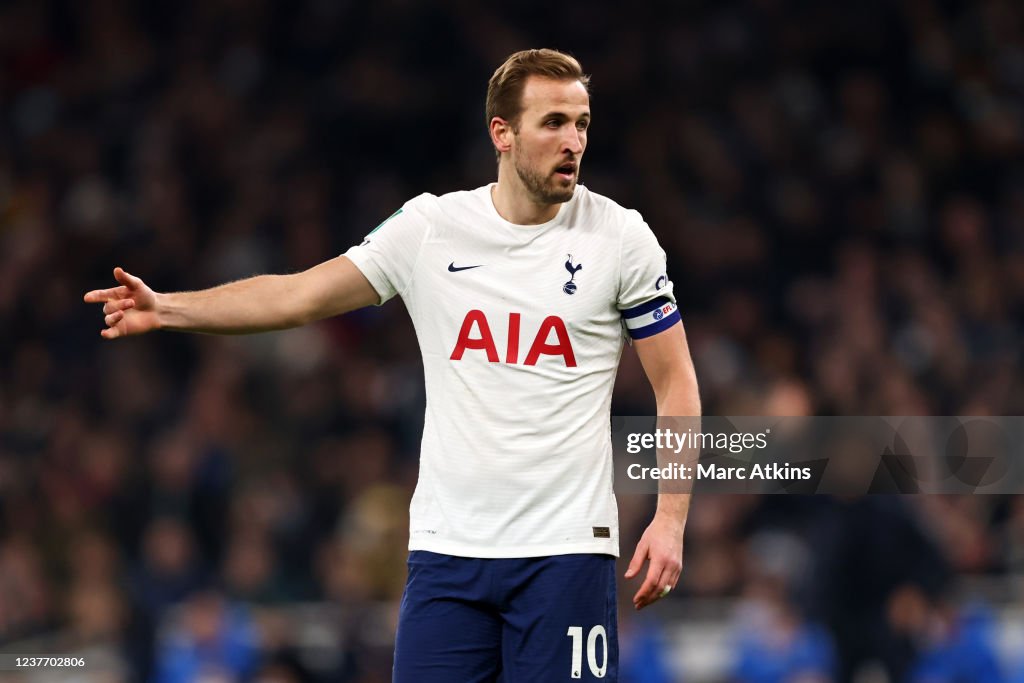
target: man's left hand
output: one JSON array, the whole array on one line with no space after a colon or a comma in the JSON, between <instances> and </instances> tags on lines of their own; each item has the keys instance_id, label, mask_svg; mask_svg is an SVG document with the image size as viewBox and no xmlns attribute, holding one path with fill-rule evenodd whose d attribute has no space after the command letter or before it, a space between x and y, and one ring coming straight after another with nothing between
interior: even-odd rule
<instances>
[{"instance_id":1,"label":"man's left hand","mask_svg":"<svg viewBox=\"0 0 1024 683\"><path fill-rule=\"evenodd\" d=\"M638 575L646 560L650 561L645 581L633 598L634 607L639 610L649 605L668 594L675 587L681 573L683 560L683 523L665 514L659 512L645 531L637 545L636 550L625 575L626 580Z\"/></svg>"}]
</instances>

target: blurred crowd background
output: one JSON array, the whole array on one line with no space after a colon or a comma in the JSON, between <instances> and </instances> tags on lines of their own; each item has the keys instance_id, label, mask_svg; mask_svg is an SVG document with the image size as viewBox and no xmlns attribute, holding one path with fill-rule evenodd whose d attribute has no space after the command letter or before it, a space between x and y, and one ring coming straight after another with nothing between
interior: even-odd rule
<instances>
[{"instance_id":1,"label":"blurred crowd background","mask_svg":"<svg viewBox=\"0 0 1024 683\"><path fill-rule=\"evenodd\" d=\"M399 301L285 333L235 339L165 334L101 344L102 313L80 302L85 290L109 286L119 264L160 290L195 289L254 274L302 270L343 251L413 195L477 187L496 177L482 112L486 83L494 68L516 49L549 46L573 52L593 76L593 124L581 179L589 187L643 213L667 251L708 415L1011 415L1024 413L1021 325L1024 303L1024 5L1015 0L928 0L512 3L440 2L12 0L0 11L0 651L87 654L86 681L389 682L395 617L404 579L408 500L415 482L424 397L416 338ZM704 497L692 503L682 584L671 597L637 616L628 605L636 586L622 583L622 682L731 681L738 683L1024 682L1024 496ZM633 352L626 351L615 394L616 414L652 414L653 397ZM622 551L627 560L653 509L651 497L622 496Z\"/></svg>"}]
</instances>

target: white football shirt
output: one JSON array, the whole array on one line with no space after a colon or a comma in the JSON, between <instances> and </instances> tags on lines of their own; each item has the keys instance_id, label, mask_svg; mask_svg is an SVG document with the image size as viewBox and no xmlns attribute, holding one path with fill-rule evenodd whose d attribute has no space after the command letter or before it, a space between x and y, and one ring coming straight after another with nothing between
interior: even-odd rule
<instances>
[{"instance_id":1,"label":"white football shirt","mask_svg":"<svg viewBox=\"0 0 1024 683\"><path fill-rule=\"evenodd\" d=\"M489 185L475 190L414 198L346 253L385 301L400 294L411 315L422 354L425 374L426 410L418 483L411 503L410 549L481 558L524 557L577 553L618 554L617 508L613 490L610 408L612 388L626 332L635 339L655 334L679 322L664 252L640 215L580 186L554 219L541 225L517 226L502 219L493 206Z\"/></svg>"}]
</instances>

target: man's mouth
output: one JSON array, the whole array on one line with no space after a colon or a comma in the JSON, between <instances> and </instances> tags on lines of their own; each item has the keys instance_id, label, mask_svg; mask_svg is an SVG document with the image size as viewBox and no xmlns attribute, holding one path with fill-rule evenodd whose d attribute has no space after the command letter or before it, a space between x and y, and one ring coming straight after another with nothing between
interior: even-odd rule
<instances>
[{"instance_id":1,"label":"man's mouth","mask_svg":"<svg viewBox=\"0 0 1024 683\"><path fill-rule=\"evenodd\" d=\"M560 176L567 179L572 179L576 173L576 165L573 163L566 163L556 168L555 173Z\"/></svg>"}]
</instances>

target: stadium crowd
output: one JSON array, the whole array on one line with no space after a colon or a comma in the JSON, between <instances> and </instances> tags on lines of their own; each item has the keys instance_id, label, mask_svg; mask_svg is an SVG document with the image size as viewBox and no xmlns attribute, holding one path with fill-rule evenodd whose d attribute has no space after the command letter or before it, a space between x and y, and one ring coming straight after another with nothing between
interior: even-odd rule
<instances>
[{"instance_id":1,"label":"stadium crowd","mask_svg":"<svg viewBox=\"0 0 1024 683\"><path fill-rule=\"evenodd\" d=\"M698 371L705 413L717 415L1018 415L1024 413L1024 5L1010 0L916 0L825 3L785 0L691 3L562 2L546 6L393 0L362 3L58 1L15 0L0 7L0 457L0 645L44 637L62 652L94 648L121 680L389 681L394 614L404 581L408 499L415 481L423 405L421 366L412 326L397 302L284 333L230 339L163 334L104 344L99 311L80 303L84 290L109 286L111 267L120 264L159 290L194 289L261 272L294 272L341 253L412 195L477 187L495 176L482 114L486 80L508 53L532 45L571 50L593 76L593 121L582 182L643 214L665 248ZM691 506L682 584L665 605L707 598L733 599L734 660L721 679L747 683L795 681L1022 681L1024 663L1002 655L994 605L965 600L965 580L993 579L1015 599L1024 574L1024 497L874 497L706 496ZM623 608L623 681L676 681L661 605L636 617ZM654 399L635 356L625 352L613 412L651 415ZM653 503L652 497L622 496L623 552L628 556Z\"/></svg>"}]
</instances>

